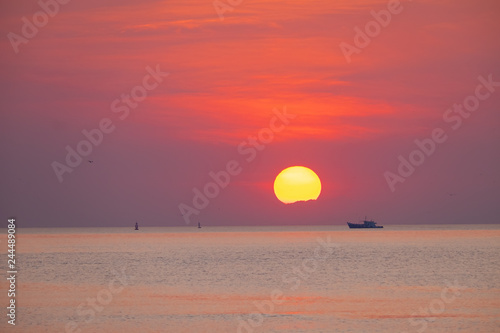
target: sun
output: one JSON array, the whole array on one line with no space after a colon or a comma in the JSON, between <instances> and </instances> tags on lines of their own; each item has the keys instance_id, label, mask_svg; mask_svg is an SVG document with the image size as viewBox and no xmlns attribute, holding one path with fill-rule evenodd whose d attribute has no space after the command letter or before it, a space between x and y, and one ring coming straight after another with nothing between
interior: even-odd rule
<instances>
[{"instance_id":1,"label":"sun","mask_svg":"<svg viewBox=\"0 0 500 333\"><path fill-rule=\"evenodd\" d=\"M274 191L277 198L283 203L288 204L300 201L316 200L319 196L321 192L321 183L319 178L314 171L306 167L300 166L293 166L285 169L278 174L274 183Z\"/></svg>"}]
</instances>

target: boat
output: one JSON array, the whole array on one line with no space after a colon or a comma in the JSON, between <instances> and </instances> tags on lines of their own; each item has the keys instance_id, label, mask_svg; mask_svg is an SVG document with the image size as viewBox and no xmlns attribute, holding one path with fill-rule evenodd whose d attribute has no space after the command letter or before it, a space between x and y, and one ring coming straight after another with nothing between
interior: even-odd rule
<instances>
[{"instance_id":1,"label":"boat","mask_svg":"<svg viewBox=\"0 0 500 333\"><path fill-rule=\"evenodd\" d=\"M361 223L359 224L347 222L349 228L383 228L383 226L379 226L375 225L378 224L372 220L369 221L365 219L361 225Z\"/></svg>"},{"instance_id":2,"label":"boat","mask_svg":"<svg viewBox=\"0 0 500 333\"><path fill-rule=\"evenodd\" d=\"M201 225L199 221L198 224L198 228L201 228Z\"/></svg>"}]
</instances>

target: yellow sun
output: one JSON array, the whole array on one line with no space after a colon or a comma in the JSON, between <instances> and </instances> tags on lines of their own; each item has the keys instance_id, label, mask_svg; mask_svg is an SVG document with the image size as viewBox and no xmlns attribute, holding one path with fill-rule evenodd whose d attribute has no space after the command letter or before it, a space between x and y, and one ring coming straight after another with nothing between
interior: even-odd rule
<instances>
[{"instance_id":1,"label":"yellow sun","mask_svg":"<svg viewBox=\"0 0 500 333\"><path fill-rule=\"evenodd\" d=\"M274 184L274 191L277 198L284 203L288 204L300 201L316 200L319 196L321 191L321 183L319 177L311 169L301 166L292 166L281 171L276 178Z\"/></svg>"}]
</instances>

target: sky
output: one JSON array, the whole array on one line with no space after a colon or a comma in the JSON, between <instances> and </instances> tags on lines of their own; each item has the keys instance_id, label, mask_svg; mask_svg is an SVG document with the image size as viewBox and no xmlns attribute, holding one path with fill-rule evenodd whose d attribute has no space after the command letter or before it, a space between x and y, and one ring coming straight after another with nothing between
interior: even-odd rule
<instances>
[{"instance_id":1,"label":"sky","mask_svg":"<svg viewBox=\"0 0 500 333\"><path fill-rule=\"evenodd\" d=\"M0 141L2 185L0 189L0 210L4 219L15 216L20 227L133 226L137 220L142 226L249 225L339 225L369 217L384 225L399 224L498 223L500 214L500 130L500 41L500 3L495 0L388 1L370 0L220 0L137 1L123 0L44 0L0 1L1 62L0 91ZM288 204L279 201L272 190L275 177L284 169L295 164L313 169L321 180L322 190L318 200ZM218 186L208 185L210 197L200 198L213 176L229 166L233 174ZM79 155L66 161L69 148ZM93 136L92 144L83 132Z\"/></svg>"}]
</instances>

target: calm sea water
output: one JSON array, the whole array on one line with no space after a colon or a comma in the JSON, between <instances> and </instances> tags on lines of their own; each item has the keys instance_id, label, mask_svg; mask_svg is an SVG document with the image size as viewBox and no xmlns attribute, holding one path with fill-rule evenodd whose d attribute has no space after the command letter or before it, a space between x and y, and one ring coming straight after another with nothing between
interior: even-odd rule
<instances>
[{"instance_id":1,"label":"calm sea water","mask_svg":"<svg viewBox=\"0 0 500 333\"><path fill-rule=\"evenodd\" d=\"M4 313L0 328L4 332L296 332L500 332L500 225L441 225L437 226L387 226L381 230L350 230L343 226L295 227L256 227L142 228L138 231L122 228L19 229L17 241L17 324L15 328L8 324ZM2 303L7 304L7 283L0 282ZM6 259L7 247L5 234L1 238L0 251Z\"/></svg>"}]
</instances>

